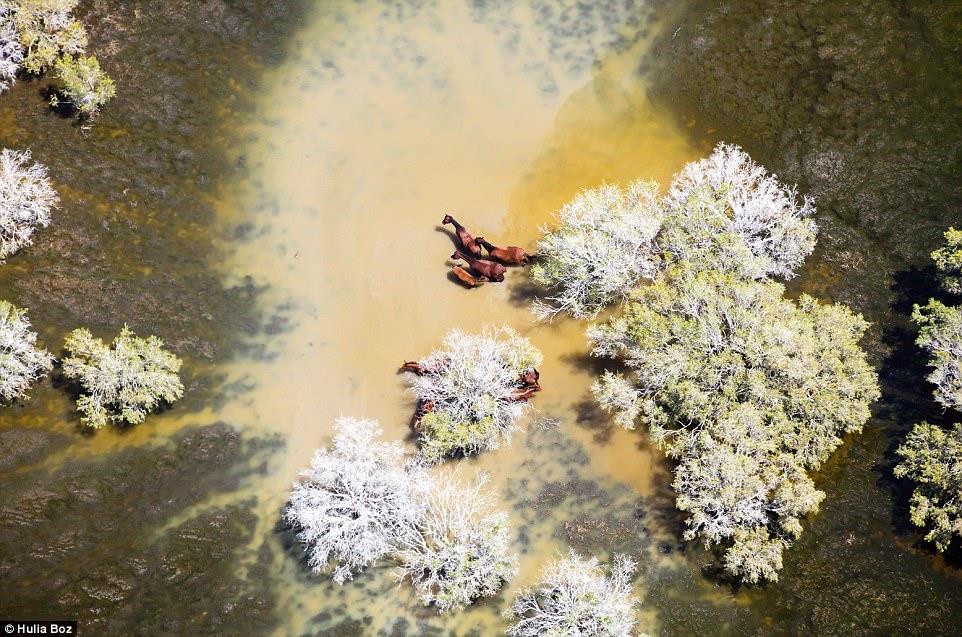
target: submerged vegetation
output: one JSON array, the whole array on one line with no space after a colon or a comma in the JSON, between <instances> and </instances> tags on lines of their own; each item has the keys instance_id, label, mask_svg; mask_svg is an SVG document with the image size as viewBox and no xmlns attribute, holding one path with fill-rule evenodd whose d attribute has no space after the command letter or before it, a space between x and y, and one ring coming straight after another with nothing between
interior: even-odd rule
<instances>
[{"instance_id":1,"label":"submerged vegetation","mask_svg":"<svg viewBox=\"0 0 962 637\"><path fill-rule=\"evenodd\" d=\"M58 197L50 182L46 167L37 162L31 163L31 155L29 151L19 151L4 149L0 153L0 263L26 246L31 244L32 235L38 227L46 227L50 222L50 213L58 202Z\"/></svg>"},{"instance_id":2,"label":"submerged vegetation","mask_svg":"<svg viewBox=\"0 0 962 637\"><path fill-rule=\"evenodd\" d=\"M553 561L544 567L540 580L534 589L521 592L510 607L510 614L517 622L506 631L510 637L540 637L548 635L562 637L580 635L595 637L629 637L636 622L635 611L638 601L632 590L632 577L637 565L626 555L614 555L610 574L606 574L596 557L585 560L573 551L569 557Z\"/></svg>"},{"instance_id":3,"label":"submerged vegetation","mask_svg":"<svg viewBox=\"0 0 962 637\"><path fill-rule=\"evenodd\" d=\"M109 347L103 340L93 336L87 328L79 328L68 334L64 345L67 355L62 362L64 376L79 383L83 391L77 401L77 409L84 414L80 421L88 427L99 428L110 422L136 424L143 422L148 413L165 403L172 403L183 395L184 387L178 376L182 361L164 348L164 342L156 336L139 338L125 325Z\"/></svg>"},{"instance_id":4,"label":"submerged vegetation","mask_svg":"<svg viewBox=\"0 0 962 637\"><path fill-rule=\"evenodd\" d=\"M26 315L26 310L18 308L6 301L0 301L0 400L6 402L25 397L27 391L32 384L52 369L53 357L49 352L36 346L37 335L31 329L30 323Z\"/></svg>"},{"instance_id":5,"label":"submerged vegetation","mask_svg":"<svg viewBox=\"0 0 962 637\"><path fill-rule=\"evenodd\" d=\"M410 372L411 391L417 399L420 416L420 430L419 444L422 457L433 463L456 454L468 455L498 448L509 441L527 407L527 398L538 388L535 368L541 363L541 354L528 340L507 327L495 328L487 325L480 334L473 335L454 329L446 337L442 347L416 363L408 363L401 369ZM533 384L527 377L535 374Z\"/></svg>"}]
</instances>

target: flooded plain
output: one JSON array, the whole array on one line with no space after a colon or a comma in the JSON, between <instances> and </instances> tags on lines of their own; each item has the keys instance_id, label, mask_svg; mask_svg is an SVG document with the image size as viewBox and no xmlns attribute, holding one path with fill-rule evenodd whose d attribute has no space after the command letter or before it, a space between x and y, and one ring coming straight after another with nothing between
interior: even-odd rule
<instances>
[{"instance_id":1,"label":"flooded plain","mask_svg":"<svg viewBox=\"0 0 962 637\"><path fill-rule=\"evenodd\" d=\"M228 367L231 377L252 387L242 398L226 404L223 418L284 435L287 444L279 470L260 485L267 527L274 523L292 477L330 436L334 418L343 415L378 418L389 439L409 439L413 404L396 369L402 361L426 356L453 327L476 331L486 323L510 325L529 338L545 355L540 392L524 425L531 435L519 434L509 447L456 463L490 473L507 506L538 497L550 473L560 485L575 476L600 492L620 488L640 499L651 495L659 461L634 433L612 430L591 404L588 389L598 370L586 351L583 322L538 323L530 313L531 287L525 271L513 270L505 283L466 290L448 276L454 242L440 222L446 212L496 244L535 246L539 226L550 223L554 210L584 187L642 177L664 180L697 154L666 114L649 105L635 63L658 29L644 9L620 2L594 7L558 4L545 16L533 5L476 6L448 3L389 10L375 2L321 7L311 26L297 35L288 61L266 81L263 100L234 151L247 167L244 178L228 186L221 209L228 256L225 271L231 286L249 278L266 289L259 302L275 309L279 327L256 361L245 356ZM402 616L426 619L403 584L384 594L391 575L374 570L335 596L350 616L362 609L374 618L370 630L388 629ZM561 505L549 515L515 521L523 567L515 586L531 582L545 559L568 548L558 529L575 522ZM331 609L330 593L317 594L317 580L304 578L299 564L289 559L282 564L289 577L281 586L293 623ZM504 630L496 612L504 603L487 603L462 614L428 622L439 629L490 634ZM648 546L644 524L632 530L640 546Z\"/></svg>"},{"instance_id":2,"label":"flooded plain","mask_svg":"<svg viewBox=\"0 0 962 637\"><path fill-rule=\"evenodd\" d=\"M0 270L2 297L27 307L44 344L56 353L66 331L83 324L108 337L124 324L163 336L185 360L186 399L137 427L87 432L78 429L69 387L55 374L35 388L30 401L0 411L0 616L79 617L91 634L154 634L397 635L496 635L506 627L502 612L518 589L534 581L543 562L570 547L586 554L630 553L639 561L640 629L656 634L959 634L958 557L935 558L906 524L904 487L891 478L891 448L918 417L935 418L904 314L931 290L924 260L941 227L962 221L950 176L959 137L937 105L959 105L951 67L935 59L959 46L936 8L914 17L867 3L837 11L820 3L739 3L589 2L401 2L169 3L144 1L135 7L103 0L86 9L108 70L122 78L116 103L88 130L51 115L36 104L37 82L24 82L0 98L0 132L4 146L29 147L48 165L64 201L53 226ZM723 139L735 142L819 199L820 247L791 289L849 303L875 324L866 341L886 392L864 434L839 451L816 479L828 498L787 557L779 584L738 589L712 575L712 555L682 541L666 463L641 432L615 430L587 394L603 365L587 355L583 321L537 322L528 310L534 293L523 269L512 269L505 282L466 290L448 277L454 242L439 222L446 212L494 243L532 247L555 211L582 188L643 178L667 184L678 169ZM396 368L433 350L453 326L473 331L488 323L511 325L543 352L542 386L511 445L456 463L467 473L487 471L510 518L522 571L500 596L446 617L421 607L389 566L375 566L341 587L309 572L281 515L291 484L342 415L378 419L387 437L414 444L409 423L414 405ZM872 78L869 63L897 79L886 93ZM854 129L875 140L870 154ZM913 192L925 175L932 192ZM913 130L880 122L914 121ZM888 226L914 229L902 238ZM932 46L916 45L920 29Z\"/></svg>"}]
</instances>

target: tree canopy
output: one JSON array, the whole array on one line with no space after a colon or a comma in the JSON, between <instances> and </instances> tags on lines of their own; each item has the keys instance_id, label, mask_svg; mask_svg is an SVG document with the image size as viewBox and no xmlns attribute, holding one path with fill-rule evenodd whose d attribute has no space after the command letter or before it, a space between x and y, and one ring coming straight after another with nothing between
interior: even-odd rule
<instances>
[{"instance_id":1,"label":"tree canopy","mask_svg":"<svg viewBox=\"0 0 962 637\"><path fill-rule=\"evenodd\" d=\"M36 345L37 335L32 330L26 311L6 301L0 301L0 400L6 402L25 397L28 389L34 382L48 373L52 368L54 358L50 353Z\"/></svg>"},{"instance_id":2,"label":"tree canopy","mask_svg":"<svg viewBox=\"0 0 962 637\"><path fill-rule=\"evenodd\" d=\"M49 180L47 168L38 162L31 162L31 155L29 151L19 151L4 149L0 153L0 264L4 260L32 242L32 237L37 227L46 227L50 222L50 212L58 203L59 199Z\"/></svg>"},{"instance_id":3,"label":"tree canopy","mask_svg":"<svg viewBox=\"0 0 962 637\"><path fill-rule=\"evenodd\" d=\"M740 147L721 143L709 157L689 164L675 177L666 199L666 216L659 245L677 261L686 261L704 268L731 270L749 278L792 278L796 270L813 250L816 242L817 228L812 216L815 212L814 201L808 197L798 200L795 188L784 184L756 163Z\"/></svg>"},{"instance_id":4,"label":"tree canopy","mask_svg":"<svg viewBox=\"0 0 962 637\"><path fill-rule=\"evenodd\" d=\"M955 424L950 431L926 423L922 423L915 426L897 452L903 461L894 470L896 476L912 480L916 486L910 502L911 520L916 526L929 528L925 538L936 546L939 551L944 551L956 535L962 537L962 424Z\"/></svg>"},{"instance_id":5,"label":"tree canopy","mask_svg":"<svg viewBox=\"0 0 962 637\"><path fill-rule=\"evenodd\" d=\"M962 294L962 231L951 227L944 233L945 245L930 254L940 274L943 287L948 292L956 294Z\"/></svg>"},{"instance_id":6,"label":"tree canopy","mask_svg":"<svg viewBox=\"0 0 962 637\"><path fill-rule=\"evenodd\" d=\"M403 575L412 581L418 598L424 605L433 605L442 613L464 608L479 598L497 594L504 583L516 575L518 568L517 555L510 551L511 543L508 525L508 513L494 509L495 494L485 488L488 476L482 475L471 484L464 486L456 472L448 472L438 478L427 492L425 513L413 535L402 539L398 557Z\"/></svg>"},{"instance_id":7,"label":"tree canopy","mask_svg":"<svg viewBox=\"0 0 962 637\"><path fill-rule=\"evenodd\" d=\"M421 418L419 443L422 456L430 462L438 462L446 457L460 453L465 455L498 448L508 442L527 406L525 401L517 399L517 392L524 387L521 376L541 363L541 354L528 340L507 327L496 328L486 325L480 334L467 334L456 328L447 335L441 348L418 362L421 374L409 374L411 390L421 405L429 404L432 408Z\"/></svg>"},{"instance_id":8,"label":"tree canopy","mask_svg":"<svg viewBox=\"0 0 962 637\"><path fill-rule=\"evenodd\" d=\"M858 343L868 324L843 306L822 304L804 294L797 303L783 298L783 285L770 281L757 281L734 274L681 263L671 266L653 284L637 289L619 317L588 330L594 355L619 357L631 370L631 378L607 373L595 386L596 397L627 427L639 420L647 424L653 440L678 462L674 483L678 509L688 512L686 538L702 537L706 544L723 546L727 571L749 582L777 578L783 549L801 532L801 517L816 510L824 494L816 489L807 471L817 468L841 442L841 435L859 430L870 415L869 406L879 395L876 376Z\"/></svg>"},{"instance_id":9,"label":"tree canopy","mask_svg":"<svg viewBox=\"0 0 962 637\"><path fill-rule=\"evenodd\" d=\"M164 342L155 335L140 339L125 325L109 346L102 340L93 336L87 328L79 328L68 334L64 345L67 355L62 362L64 375L80 384L83 392L77 401L77 409L84 414L80 421L89 427L100 428L109 422L136 424L143 422L148 414L163 403L172 403L183 395L184 387L177 374L183 362L173 354L164 349Z\"/></svg>"},{"instance_id":10,"label":"tree canopy","mask_svg":"<svg viewBox=\"0 0 962 637\"><path fill-rule=\"evenodd\" d=\"M533 589L522 591L513 602L509 612L516 621L506 632L511 637L573 636L598 637L629 637L636 623L635 609L639 602L632 589L632 576L637 566L627 555L615 555L609 575L595 556L587 560L572 551L568 557L550 562L543 570L539 582Z\"/></svg>"},{"instance_id":11,"label":"tree canopy","mask_svg":"<svg viewBox=\"0 0 962 637\"><path fill-rule=\"evenodd\" d=\"M640 282L653 279L671 263L685 262L697 268L729 271L750 279L790 278L814 248L817 231L814 201L807 197L798 198L795 188L784 184L752 160L740 147L720 143L708 158L688 164L674 179L667 195L660 197L656 183L636 181L623 190L610 184L582 192L559 211L557 228L546 232L539 245L540 261L531 269L535 281L549 288L546 300L536 300L533 310L543 319L563 311L577 318L593 318L607 305L626 298Z\"/></svg>"},{"instance_id":12,"label":"tree canopy","mask_svg":"<svg viewBox=\"0 0 962 637\"><path fill-rule=\"evenodd\" d=\"M946 408L962 409L962 307L948 306L936 300L930 300L926 306L916 306L913 313L913 320L921 327L916 343L930 354L929 366L932 370L926 378L935 386L934 395L937 401Z\"/></svg>"},{"instance_id":13,"label":"tree canopy","mask_svg":"<svg viewBox=\"0 0 962 637\"><path fill-rule=\"evenodd\" d=\"M315 453L310 468L302 473L301 480L296 482L284 517L297 528L297 537L306 547L309 566L317 573L331 568L333 580L341 584L378 559L395 551L400 542L413 536L425 510L424 496L429 486L429 478L422 465L405 461L405 453L401 443L380 441L381 430L376 421L340 418L335 422L335 435L331 449L320 449Z\"/></svg>"},{"instance_id":14,"label":"tree canopy","mask_svg":"<svg viewBox=\"0 0 962 637\"><path fill-rule=\"evenodd\" d=\"M532 275L537 282L550 288L546 303L542 301L536 303L535 312L544 319L562 311L578 318L593 317L608 304L627 295L640 279L653 277L658 270L660 260L655 247L655 239L660 227L663 214L656 183L636 181L623 190L616 186L606 185L582 192L573 200L562 207L558 214L559 228L545 233L537 248L541 258L532 268Z\"/></svg>"}]
</instances>

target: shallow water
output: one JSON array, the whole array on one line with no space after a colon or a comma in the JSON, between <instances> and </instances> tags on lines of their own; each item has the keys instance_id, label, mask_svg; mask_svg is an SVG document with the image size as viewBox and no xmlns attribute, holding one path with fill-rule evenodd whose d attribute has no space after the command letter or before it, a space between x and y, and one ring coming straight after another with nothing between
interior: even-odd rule
<instances>
[{"instance_id":1,"label":"shallow water","mask_svg":"<svg viewBox=\"0 0 962 637\"><path fill-rule=\"evenodd\" d=\"M336 415L378 418L388 438L409 439L412 403L396 370L401 362L427 355L453 326L476 331L485 323L508 324L526 335L545 354L541 392L525 425L536 428L545 418L559 419L565 437L586 450L577 474L610 489L622 484L640 496L650 495L657 460L629 432L613 431L585 405L595 372L587 356L582 322L537 323L530 313L526 273L513 269L505 284L465 290L447 276L453 239L438 223L446 211L494 243L534 247L539 226L551 221L551 213L583 187L641 177L664 180L697 153L668 119L649 105L634 65L655 32L641 7L616 3L595 7L553 5L557 15L540 16L533 5L484 8L448 3L388 11L378 3L323 6L294 43L287 62L268 79L260 109L245 127L237 154L249 168L243 179L226 187L221 211L230 255L224 272L230 283L249 277L269 290L259 300L283 317L283 327L267 341L264 361L242 357L229 367L232 377L252 383L252 391L225 407L224 418L285 435L288 447L277 471L260 485L266 529L274 524L291 479L329 435ZM529 447L520 433L510 447L457 463L490 474L501 492L543 478L511 469L537 458L540 474L572 460ZM401 614L417 613L404 586L372 603L364 583L347 585L334 605L347 604L350 616L373 615L372 629L390 626ZM283 630L298 631L304 620L333 606L314 581L296 575L300 566L288 559L280 586L282 599L295 608ZM566 548L552 530L566 519L531 520L518 585L531 581L545 558ZM499 623L491 605L431 623L446 630L492 632ZM359 579L380 582L380 575L364 574Z\"/></svg>"},{"instance_id":2,"label":"shallow water","mask_svg":"<svg viewBox=\"0 0 962 637\"><path fill-rule=\"evenodd\" d=\"M958 634L958 555L936 560L906 524L904 487L891 480L892 449L915 419L936 418L904 315L931 292L930 273L919 270L942 227L958 222L958 184L949 177L960 137L940 105L962 104L942 56L959 49L938 2L899 9L868 3L694 3L681 7L633 2L288 2L233 6L223 3L105 2L85 7L108 70L123 80L121 94L90 131L58 118L37 103L38 83L22 83L0 98L0 135L5 146L30 146L50 167L64 201L53 226L0 270L2 297L28 307L44 344L54 352L66 331L83 324L108 337L126 320L140 333L160 333L185 360L186 399L138 427L80 432L67 389L57 378L38 384L29 401L0 411L0 615L78 616L97 634L125 634L134 629L163 634L498 634L505 626L499 614L518 588L533 582L543 561L570 546L584 553L629 552L640 561L641 628L662 634ZM866 344L882 373L885 395L865 433L838 451L816 478L828 499L791 550L778 585L736 589L710 575L711 555L682 542L665 463L643 433L614 430L588 399L587 389L602 367L586 355L583 322L535 323L525 272L514 268L505 283L466 291L447 277L453 240L438 224L446 211L494 242L533 247L542 224L581 188L643 177L665 184L682 164L704 154L718 138L733 141L819 199L820 247L790 288L849 303L874 323ZM475 331L485 323L510 324L543 351L542 391L509 447L447 464L490 473L511 518L522 571L500 597L446 618L420 607L387 566L372 568L341 588L308 573L280 514L293 479L328 438L336 415L378 418L388 438L409 441L412 404L396 366L430 352L453 326Z\"/></svg>"}]
</instances>

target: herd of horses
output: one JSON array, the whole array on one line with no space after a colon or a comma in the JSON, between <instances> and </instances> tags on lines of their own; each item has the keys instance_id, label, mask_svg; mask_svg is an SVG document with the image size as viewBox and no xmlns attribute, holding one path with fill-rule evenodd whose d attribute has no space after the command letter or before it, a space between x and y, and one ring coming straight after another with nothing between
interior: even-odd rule
<instances>
[{"instance_id":1,"label":"herd of horses","mask_svg":"<svg viewBox=\"0 0 962 637\"><path fill-rule=\"evenodd\" d=\"M454 218L447 213L442 220L442 225L452 225L461 248L454 251L450 258L466 262L468 269L456 264L452 269L452 273L460 282L469 287L476 287L486 282L503 282L507 266L524 266L529 264L533 257L520 247L510 246L504 248L493 245L482 237L476 237ZM487 258L483 256L482 247L487 253Z\"/></svg>"},{"instance_id":2,"label":"herd of horses","mask_svg":"<svg viewBox=\"0 0 962 637\"><path fill-rule=\"evenodd\" d=\"M460 248L455 250L450 258L463 261L468 265L467 269L459 265L453 266L451 271L460 282L469 287L477 287L487 282L503 282L507 266L527 266L535 256L516 246L500 247L493 245L483 237L476 237L461 224L447 213L442 220L442 226L453 225ZM529 400L534 394L542 389L539 383L540 374L536 368L530 368L519 375L517 386L506 399L521 402ZM405 361L398 371L420 375L444 372L441 368L429 368L417 361ZM434 410L435 406L432 400L419 400L412 421L413 428L419 428L423 417ZM487 253L487 258L483 256L482 247ZM439 366L447 366L443 362Z\"/></svg>"}]
</instances>

